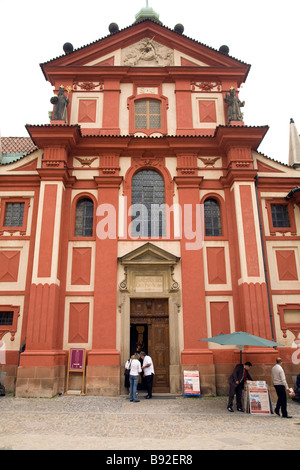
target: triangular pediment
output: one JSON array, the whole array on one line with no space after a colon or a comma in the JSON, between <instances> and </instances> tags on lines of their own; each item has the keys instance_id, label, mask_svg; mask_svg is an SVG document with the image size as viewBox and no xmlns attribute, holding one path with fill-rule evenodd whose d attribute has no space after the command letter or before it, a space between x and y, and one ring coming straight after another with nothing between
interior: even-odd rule
<instances>
[{"instance_id":1,"label":"triangular pediment","mask_svg":"<svg viewBox=\"0 0 300 470\"><path fill-rule=\"evenodd\" d=\"M110 54L95 59L84 64L86 66L102 66L109 65L126 66L143 67L147 66L151 67L176 66L208 66L208 64L200 60L171 47L165 45L155 40L155 36L151 37L146 37L132 44L125 47L122 47Z\"/></svg>"},{"instance_id":2,"label":"triangular pediment","mask_svg":"<svg viewBox=\"0 0 300 470\"><path fill-rule=\"evenodd\" d=\"M227 55L156 23L151 20L147 20L129 27L86 46L41 65L47 79L56 68L87 66L93 67L112 66L153 66L162 67L166 66L197 67L237 67L241 69L241 74L246 76L250 67L244 63Z\"/></svg>"},{"instance_id":3,"label":"triangular pediment","mask_svg":"<svg viewBox=\"0 0 300 470\"><path fill-rule=\"evenodd\" d=\"M122 265L167 265L171 266L177 264L179 258L172 254L168 252L149 242L134 250L120 258L119 259Z\"/></svg>"}]
</instances>

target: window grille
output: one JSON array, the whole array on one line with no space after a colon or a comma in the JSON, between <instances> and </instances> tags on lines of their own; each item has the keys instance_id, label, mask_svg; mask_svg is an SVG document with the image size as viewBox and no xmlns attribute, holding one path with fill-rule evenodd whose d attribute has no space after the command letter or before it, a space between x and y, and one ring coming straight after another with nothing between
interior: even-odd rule
<instances>
[{"instance_id":1,"label":"window grille","mask_svg":"<svg viewBox=\"0 0 300 470\"><path fill-rule=\"evenodd\" d=\"M93 236L93 225L94 209L94 205L92 200L88 198L81 198L77 203L76 207L75 228L75 237L89 237Z\"/></svg>"},{"instance_id":2,"label":"window grille","mask_svg":"<svg viewBox=\"0 0 300 470\"><path fill-rule=\"evenodd\" d=\"M290 227L290 223L288 211L288 206L284 204L271 204L271 209L272 217L273 227Z\"/></svg>"},{"instance_id":3,"label":"window grille","mask_svg":"<svg viewBox=\"0 0 300 470\"><path fill-rule=\"evenodd\" d=\"M0 325L3 326L9 326L13 325L13 316L14 312L12 311L0 311Z\"/></svg>"},{"instance_id":4,"label":"window grille","mask_svg":"<svg viewBox=\"0 0 300 470\"><path fill-rule=\"evenodd\" d=\"M154 100L139 100L135 102L135 129L161 129L161 105L160 101Z\"/></svg>"},{"instance_id":5,"label":"window grille","mask_svg":"<svg viewBox=\"0 0 300 470\"><path fill-rule=\"evenodd\" d=\"M5 206L5 211L4 226L7 227L21 227L23 226L23 222L24 212L25 203L13 202L14 203L7 202Z\"/></svg>"},{"instance_id":6,"label":"window grille","mask_svg":"<svg viewBox=\"0 0 300 470\"><path fill-rule=\"evenodd\" d=\"M132 181L132 199L133 211L134 211L132 219L132 235L137 236L160 237L165 235L165 189L163 177L157 172L153 170L142 170L134 175Z\"/></svg>"},{"instance_id":7,"label":"window grille","mask_svg":"<svg viewBox=\"0 0 300 470\"><path fill-rule=\"evenodd\" d=\"M204 208L205 230L205 236L222 236L222 232L221 215L219 203L214 199L207 199L204 203Z\"/></svg>"}]
</instances>

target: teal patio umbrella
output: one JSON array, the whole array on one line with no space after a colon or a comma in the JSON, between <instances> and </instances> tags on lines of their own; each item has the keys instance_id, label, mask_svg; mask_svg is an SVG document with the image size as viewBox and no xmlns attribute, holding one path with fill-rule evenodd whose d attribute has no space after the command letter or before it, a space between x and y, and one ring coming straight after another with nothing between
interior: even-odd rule
<instances>
[{"instance_id":1,"label":"teal patio umbrella","mask_svg":"<svg viewBox=\"0 0 300 470\"><path fill-rule=\"evenodd\" d=\"M214 337L202 339L198 341L204 341L216 343L221 345L225 345L248 346L267 347L271 347L284 346L281 344L273 341L241 331L235 332L228 334L218 334ZM242 363L242 349L240 352L240 360Z\"/></svg>"}]
</instances>

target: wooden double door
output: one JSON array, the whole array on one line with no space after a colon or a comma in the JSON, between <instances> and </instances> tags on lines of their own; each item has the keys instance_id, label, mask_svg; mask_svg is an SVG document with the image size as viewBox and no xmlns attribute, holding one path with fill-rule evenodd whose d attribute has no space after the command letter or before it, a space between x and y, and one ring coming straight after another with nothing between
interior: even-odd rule
<instances>
[{"instance_id":1,"label":"wooden double door","mask_svg":"<svg viewBox=\"0 0 300 470\"><path fill-rule=\"evenodd\" d=\"M166 393L170 391L169 376L169 366L170 362L169 347L169 326L168 303L168 299L131 299L130 324L130 355L143 350L152 358L155 371L153 386L153 392L161 392Z\"/></svg>"}]
</instances>

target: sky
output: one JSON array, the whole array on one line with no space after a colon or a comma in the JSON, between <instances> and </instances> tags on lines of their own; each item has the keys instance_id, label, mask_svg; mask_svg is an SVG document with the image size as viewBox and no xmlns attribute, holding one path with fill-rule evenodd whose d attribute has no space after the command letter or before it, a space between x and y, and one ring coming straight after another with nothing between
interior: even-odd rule
<instances>
[{"instance_id":1,"label":"sky","mask_svg":"<svg viewBox=\"0 0 300 470\"><path fill-rule=\"evenodd\" d=\"M250 72L240 91L239 98L246 103L243 111L245 124L249 126L269 126L269 130L258 149L262 153L273 160L288 164L290 118L294 119L297 128L300 133L300 59L299 50L300 0L248 0L214 1L200 0L149 0L149 6L159 13L163 25L173 29L178 22L184 25L184 35L217 50L224 44L229 47L231 56L251 65ZM48 113L52 107L50 100L54 89L45 79L39 64L63 55L63 43L71 42L76 49L107 36L109 23L116 22L121 30L133 24L137 12L146 5L146 0L109 0L71 0L0 0L0 136L28 136L25 124L49 124Z\"/></svg>"}]
</instances>

